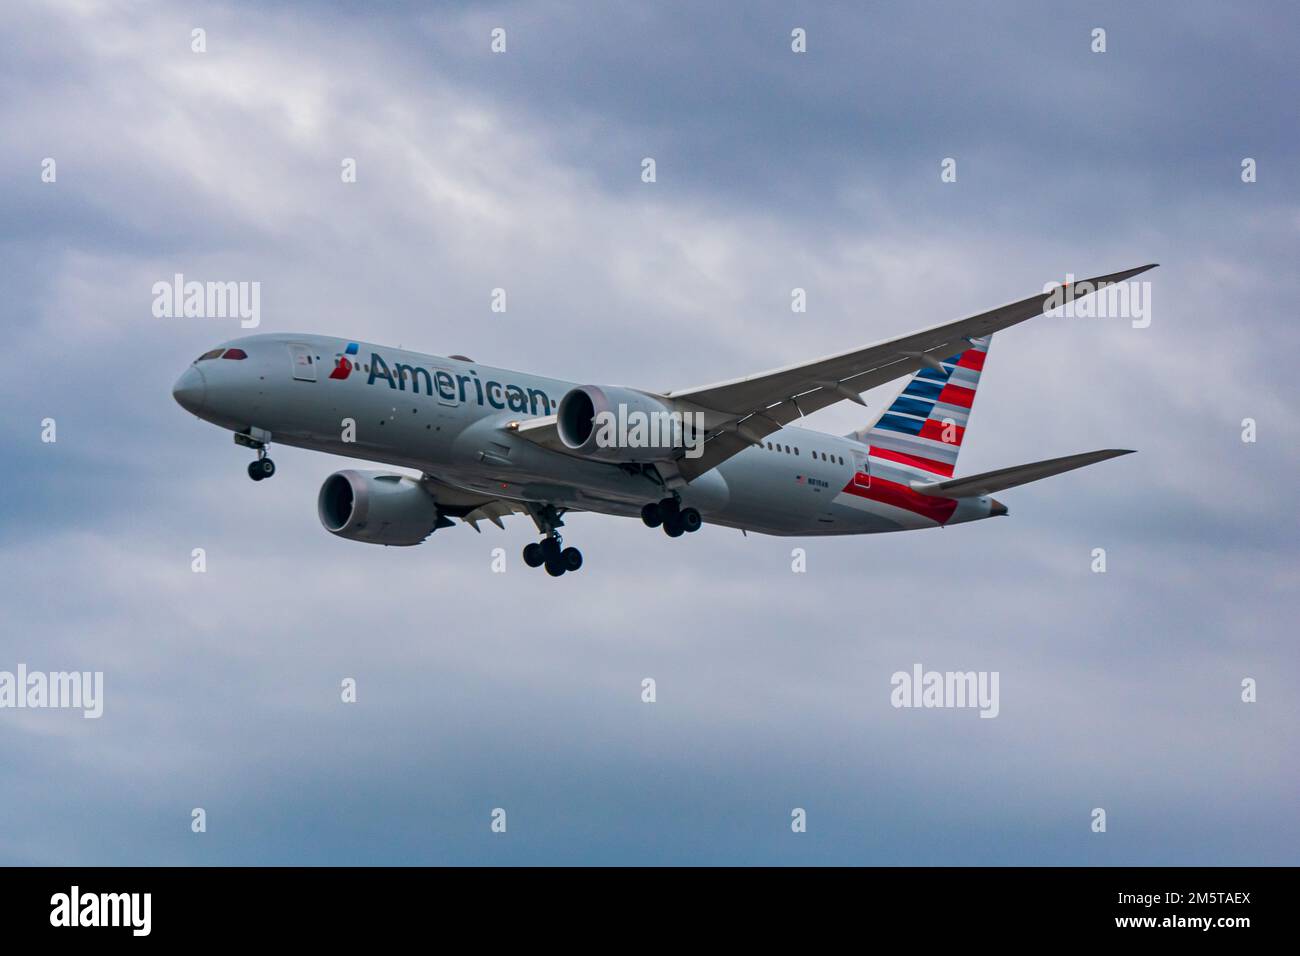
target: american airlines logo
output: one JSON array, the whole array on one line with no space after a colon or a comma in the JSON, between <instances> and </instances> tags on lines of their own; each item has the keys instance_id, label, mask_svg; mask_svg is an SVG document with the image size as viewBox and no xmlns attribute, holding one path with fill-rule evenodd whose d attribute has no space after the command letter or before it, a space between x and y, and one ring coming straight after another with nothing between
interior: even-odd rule
<instances>
[{"instance_id":1,"label":"american airlines logo","mask_svg":"<svg viewBox=\"0 0 1300 956\"><path fill-rule=\"evenodd\" d=\"M336 354L336 360L335 367L328 377L334 380L346 380L352 372L359 347L357 343L348 343L344 352Z\"/></svg>"},{"instance_id":2,"label":"american airlines logo","mask_svg":"<svg viewBox=\"0 0 1300 956\"><path fill-rule=\"evenodd\" d=\"M424 366L396 363L391 366L377 353L372 352L367 383L371 385L382 379L392 389L405 392L409 383L411 392L432 397L435 393L443 401L464 404L472 401L479 405L538 416L550 414L554 405L547 393L541 389L482 379L476 369L471 368L469 373L454 373L445 369L430 370ZM352 369L349 361L349 368L340 375L330 377L347 378ZM346 355L340 355L342 361L348 361ZM349 353L356 343L349 343Z\"/></svg>"}]
</instances>

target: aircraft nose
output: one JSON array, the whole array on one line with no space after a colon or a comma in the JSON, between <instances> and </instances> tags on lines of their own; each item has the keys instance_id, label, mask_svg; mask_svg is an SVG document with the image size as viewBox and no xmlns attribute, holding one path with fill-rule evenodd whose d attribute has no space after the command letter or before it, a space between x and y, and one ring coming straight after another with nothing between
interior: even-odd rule
<instances>
[{"instance_id":1,"label":"aircraft nose","mask_svg":"<svg viewBox=\"0 0 1300 956\"><path fill-rule=\"evenodd\" d=\"M182 374L173 387L172 393L175 400L181 407L197 415L204 405L206 390L206 383L202 372L195 366L190 366Z\"/></svg>"}]
</instances>

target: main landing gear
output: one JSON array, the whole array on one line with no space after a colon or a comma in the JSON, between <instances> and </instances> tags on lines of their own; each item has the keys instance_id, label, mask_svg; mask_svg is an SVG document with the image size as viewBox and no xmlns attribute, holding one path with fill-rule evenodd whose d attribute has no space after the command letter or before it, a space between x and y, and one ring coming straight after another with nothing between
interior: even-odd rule
<instances>
[{"instance_id":1,"label":"main landing gear","mask_svg":"<svg viewBox=\"0 0 1300 956\"><path fill-rule=\"evenodd\" d=\"M583 565L582 553L575 547L564 548L558 534L547 537L541 541L528 544L523 550L523 560L530 567L544 567L550 576L558 577L567 572L578 571Z\"/></svg>"},{"instance_id":2,"label":"main landing gear","mask_svg":"<svg viewBox=\"0 0 1300 956\"><path fill-rule=\"evenodd\" d=\"M692 533L699 530L703 522L698 510L692 507L681 508L678 498L666 498L659 502L645 505L642 509L641 516L644 524L648 527L662 527L667 536L676 538L685 533Z\"/></svg>"},{"instance_id":3,"label":"main landing gear","mask_svg":"<svg viewBox=\"0 0 1300 956\"><path fill-rule=\"evenodd\" d=\"M238 444L255 449L257 454L256 460L249 463L247 471L250 478L256 482L273 476L276 470L274 462L267 456L267 447L269 443L270 433L259 429L253 429L254 434L236 433L233 440Z\"/></svg>"},{"instance_id":4,"label":"main landing gear","mask_svg":"<svg viewBox=\"0 0 1300 956\"><path fill-rule=\"evenodd\" d=\"M523 560L530 567L544 567L550 576L558 577L568 572L577 571L584 565L581 551L573 547L563 548L559 529L563 524L560 514L552 505L529 506L529 510L539 531L545 534L543 541L531 543L523 549Z\"/></svg>"}]
</instances>

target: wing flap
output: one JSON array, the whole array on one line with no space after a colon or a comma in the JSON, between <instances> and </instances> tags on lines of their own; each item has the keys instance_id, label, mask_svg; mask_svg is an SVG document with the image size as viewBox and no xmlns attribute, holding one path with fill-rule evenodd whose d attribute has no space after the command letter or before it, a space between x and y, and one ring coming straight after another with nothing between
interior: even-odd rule
<instances>
[{"instance_id":1,"label":"wing flap","mask_svg":"<svg viewBox=\"0 0 1300 956\"><path fill-rule=\"evenodd\" d=\"M426 473L421 478L421 482L437 503L442 518L457 518L480 532L479 521L486 520L504 529L502 518L514 514L530 514L526 502L494 497L458 487Z\"/></svg>"}]
</instances>

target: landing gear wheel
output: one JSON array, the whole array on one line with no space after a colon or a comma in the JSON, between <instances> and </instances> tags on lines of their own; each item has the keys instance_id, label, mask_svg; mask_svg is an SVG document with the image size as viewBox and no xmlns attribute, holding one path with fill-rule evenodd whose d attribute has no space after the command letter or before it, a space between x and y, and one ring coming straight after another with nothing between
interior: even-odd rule
<instances>
[{"instance_id":1,"label":"landing gear wheel","mask_svg":"<svg viewBox=\"0 0 1300 956\"><path fill-rule=\"evenodd\" d=\"M663 513L658 503L650 503L642 507L641 516L643 522L647 527L654 528L660 526L663 521Z\"/></svg>"},{"instance_id":2,"label":"landing gear wheel","mask_svg":"<svg viewBox=\"0 0 1300 956\"><path fill-rule=\"evenodd\" d=\"M681 510L678 521L684 531L688 533L693 533L699 530L702 525L702 519L697 509L690 507Z\"/></svg>"},{"instance_id":3,"label":"landing gear wheel","mask_svg":"<svg viewBox=\"0 0 1300 956\"><path fill-rule=\"evenodd\" d=\"M541 541L524 548L524 560L531 566L543 565L549 576L560 577L568 570L577 570L582 564L581 554L574 548L564 549L558 529L563 526L561 511L554 506L548 505L530 505L528 509L540 533L545 536Z\"/></svg>"},{"instance_id":4,"label":"landing gear wheel","mask_svg":"<svg viewBox=\"0 0 1300 956\"><path fill-rule=\"evenodd\" d=\"M681 521L681 514L679 501L675 497L663 499L653 506L658 512L664 532L670 537L680 537L685 531Z\"/></svg>"},{"instance_id":5,"label":"landing gear wheel","mask_svg":"<svg viewBox=\"0 0 1300 956\"><path fill-rule=\"evenodd\" d=\"M275 473L275 463L269 458L263 458L256 462L262 472L262 478L271 478Z\"/></svg>"},{"instance_id":6,"label":"landing gear wheel","mask_svg":"<svg viewBox=\"0 0 1300 956\"><path fill-rule=\"evenodd\" d=\"M260 461L254 461L249 463L247 470L248 476L254 481L260 481L264 477L261 471Z\"/></svg>"}]
</instances>

